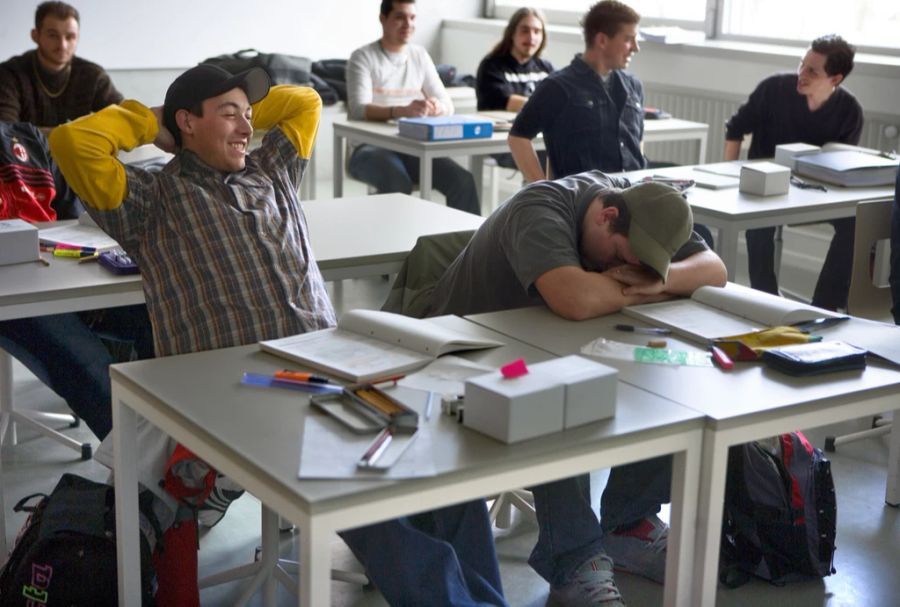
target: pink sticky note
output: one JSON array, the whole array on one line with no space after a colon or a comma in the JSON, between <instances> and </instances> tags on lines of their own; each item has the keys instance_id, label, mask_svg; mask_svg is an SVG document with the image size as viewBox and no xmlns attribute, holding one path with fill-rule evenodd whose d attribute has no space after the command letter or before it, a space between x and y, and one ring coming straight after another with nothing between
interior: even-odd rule
<instances>
[{"instance_id":1,"label":"pink sticky note","mask_svg":"<svg viewBox=\"0 0 900 607\"><path fill-rule=\"evenodd\" d=\"M524 360L520 358L512 362L505 365L500 368L501 374L508 379L519 377L528 373L528 370Z\"/></svg>"}]
</instances>

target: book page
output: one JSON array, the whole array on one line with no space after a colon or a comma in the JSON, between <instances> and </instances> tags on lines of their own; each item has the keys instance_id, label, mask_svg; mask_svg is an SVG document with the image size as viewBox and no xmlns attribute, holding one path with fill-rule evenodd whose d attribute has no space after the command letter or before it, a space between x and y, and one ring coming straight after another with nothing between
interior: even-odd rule
<instances>
[{"instance_id":1,"label":"book page","mask_svg":"<svg viewBox=\"0 0 900 607\"><path fill-rule=\"evenodd\" d=\"M431 360L431 356L413 351L398 345L384 342L364 335L340 329L327 329L278 339L260 342L261 348L266 351L315 368L323 370L353 381L365 381L407 371L423 365Z\"/></svg>"},{"instance_id":2,"label":"book page","mask_svg":"<svg viewBox=\"0 0 900 607\"><path fill-rule=\"evenodd\" d=\"M692 296L693 300L747 319L764 326L774 326L790 324L822 317L842 316L806 304L732 283L728 283L724 288L706 286L696 290Z\"/></svg>"},{"instance_id":3,"label":"book page","mask_svg":"<svg viewBox=\"0 0 900 607\"><path fill-rule=\"evenodd\" d=\"M94 248L98 250L107 250L119 247L118 243L98 227L75 223L70 225L58 226L39 229L39 240L51 243Z\"/></svg>"},{"instance_id":4,"label":"book page","mask_svg":"<svg viewBox=\"0 0 900 607\"><path fill-rule=\"evenodd\" d=\"M425 320L382 311L355 309L344 314L338 324L339 328L382 341L387 344L403 347L434 358L442 354L460 350L485 348L503 345L498 342L484 339L476 339Z\"/></svg>"}]
</instances>

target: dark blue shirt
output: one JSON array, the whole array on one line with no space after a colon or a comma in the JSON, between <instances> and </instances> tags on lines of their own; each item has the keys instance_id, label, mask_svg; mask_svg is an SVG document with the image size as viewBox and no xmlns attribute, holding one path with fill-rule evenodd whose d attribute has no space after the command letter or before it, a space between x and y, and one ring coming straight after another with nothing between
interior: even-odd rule
<instances>
[{"instance_id":1,"label":"dark blue shirt","mask_svg":"<svg viewBox=\"0 0 900 607\"><path fill-rule=\"evenodd\" d=\"M517 117L511 130L511 135L532 139L539 133L543 133L553 176L559 178L594 169L609 172L627 171L645 168L646 163L640 148L643 132L643 89L639 80L631 74L618 70L611 71L607 90L597 72L576 55L571 64L542 81Z\"/></svg>"}]
</instances>

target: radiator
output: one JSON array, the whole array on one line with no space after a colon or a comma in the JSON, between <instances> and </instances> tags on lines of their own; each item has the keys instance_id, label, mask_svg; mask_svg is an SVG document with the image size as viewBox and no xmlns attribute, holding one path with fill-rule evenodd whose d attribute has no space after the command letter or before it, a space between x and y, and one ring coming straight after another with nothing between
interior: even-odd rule
<instances>
[{"instance_id":1,"label":"radiator","mask_svg":"<svg viewBox=\"0 0 900 607\"><path fill-rule=\"evenodd\" d=\"M696 90L672 88L645 83L645 105L661 108L678 118L709 124L706 162L717 162L723 159L725 135L725 123L746 98L733 96L698 94ZM885 151L897 150L900 146L896 135L900 117L864 113L864 127L860 145ZM645 154L651 161L692 164L697 154L696 143L687 141L649 143L645 144ZM745 141L745 145L749 145L749 136Z\"/></svg>"}]
</instances>

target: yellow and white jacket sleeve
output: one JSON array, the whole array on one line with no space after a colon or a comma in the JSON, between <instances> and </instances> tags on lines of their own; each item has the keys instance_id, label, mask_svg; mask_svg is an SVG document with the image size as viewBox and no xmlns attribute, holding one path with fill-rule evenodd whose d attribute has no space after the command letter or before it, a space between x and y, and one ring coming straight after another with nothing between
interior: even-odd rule
<instances>
[{"instance_id":1,"label":"yellow and white jacket sleeve","mask_svg":"<svg viewBox=\"0 0 900 607\"><path fill-rule=\"evenodd\" d=\"M253 113L252 124L255 129L269 129L278 126L296 148L299 158L310 159L317 132L322 106L320 95L313 88L290 85L279 85L271 88L267 96L262 100L253 105Z\"/></svg>"},{"instance_id":2,"label":"yellow and white jacket sleeve","mask_svg":"<svg viewBox=\"0 0 900 607\"><path fill-rule=\"evenodd\" d=\"M113 105L93 114L55 128L51 131L49 142L51 153L67 182L83 201L90 206L102 210L113 210L119 207L127 194L127 181L124 167L117 157L118 150L130 150L140 145L153 142L159 129L155 115L150 109L137 101L127 100L120 105Z\"/></svg>"}]
</instances>

